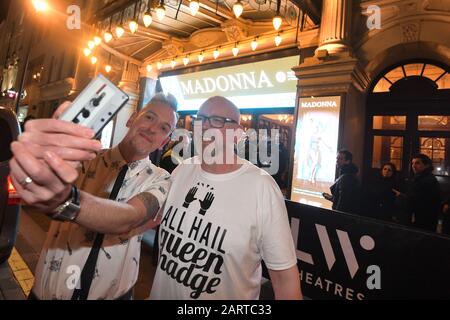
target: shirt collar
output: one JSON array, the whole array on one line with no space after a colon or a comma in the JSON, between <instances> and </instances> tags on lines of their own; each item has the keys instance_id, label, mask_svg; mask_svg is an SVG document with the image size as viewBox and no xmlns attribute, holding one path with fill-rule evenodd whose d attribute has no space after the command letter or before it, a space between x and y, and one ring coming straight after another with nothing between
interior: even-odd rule
<instances>
[{"instance_id":1,"label":"shirt collar","mask_svg":"<svg viewBox=\"0 0 450 320\"><path fill-rule=\"evenodd\" d=\"M120 151L118 146L108 150L105 154L104 158L107 165L115 169L120 170L123 166L127 164ZM130 177L134 176L144 168L149 167L152 163L148 157L140 160L138 160L128 164L129 169L128 170L127 176Z\"/></svg>"}]
</instances>

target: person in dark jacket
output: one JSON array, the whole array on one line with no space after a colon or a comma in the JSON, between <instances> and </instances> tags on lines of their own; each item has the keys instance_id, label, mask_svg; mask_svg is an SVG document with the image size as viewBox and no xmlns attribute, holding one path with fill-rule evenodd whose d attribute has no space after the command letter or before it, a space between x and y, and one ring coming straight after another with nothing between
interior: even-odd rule
<instances>
[{"instance_id":1,"label":"person in dark jacket","mask_svg":"<svg viewBox=\"0 0 450 320\"><path fill-rule=\"evenodd\" d=\"M414 175L405 195L397 191L394 191L397 196L404 198L406 212L410 218L411 225L417 228L433 232L436 232L438 219L441 208L441 204L440 189L438 181L432 173L433 169L431 158L424 154L416 154L412 160L411 165Z\"/></svg>"},{"instance_id":2,"label":"person in dark jacket","mask_svg":"<svg viewBox=\"0 0 450 320\"><path fill-rule=\"evenodd\" d=\"M359 214L360 184L357 176L358 170L357 166L352 163L352 153L346 150L340 150L337 155L336 162L339 173L339 177L330 188L331 194L324 193L323 196L327 199L333 202L332 209L355 214Z\"/></svg>"},{"instance_id":3,"label":"person in dark jacket","mask_svg":"<svg viewBox=\"0 0 450 320\"><path fill-rule=\"evenodd\" d=\"M398 185L396 176L397 172L395 164L389 162L384 164L383 163L378 179L370 186L369 195L370 206L369 210L371 210L370 217L387 221L393 221L393 217L397 214L396 199L396 195L393 190L398 190Z\"/></svg>"}]
</instances>

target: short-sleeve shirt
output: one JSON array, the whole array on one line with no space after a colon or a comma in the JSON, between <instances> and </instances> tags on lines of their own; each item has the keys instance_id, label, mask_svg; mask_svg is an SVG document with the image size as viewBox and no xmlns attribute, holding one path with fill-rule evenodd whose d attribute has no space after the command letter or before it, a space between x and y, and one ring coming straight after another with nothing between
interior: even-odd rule
<instances>
[{"instance_id":1,"label":"short-sleeve shirt","mask_svg":"<svg viewBox=\"0 0 450 320\"><path fill-rule=\"evenodd\" d=\"M172 186L164 210L159 233L159 241L160 255L151 293L150 299L220 299L255 300L259 298L262 272L261 262L263 259L268 268L274 270L286 270L297 264L297 260L284 199L278 186L270 175L247 161L236 171L226 174L213 174L203 171L200 164L187 164L191 160L187 160L172 173Z\"/></svg>"},{"instance_id":2,"label":"short-sleeve shirt","mask_svg":"<svg viewBox=\"0 0 450 320\"><path fill-rule=\"evenodd\" d=\"M40 299L71 299L75 284L83 268L92 247L97 232L88 229L74 222L52 222L37 265L33 293ZM128 234L118 235L105 235L103 243L99 253L95 273L89 293L88 299L116 299L129 291L137 281L142 237L137 229ZM164 204L171 183L169 174L164 170L153 165L147 158L128 164L129 168L115 201L125 203L140 193L150 193L158 199L161 208ZM126 163L117 147L100 152L97 158L84 164L76 184L83 191L102 198L108 198L120 170Z\"/></svg>"}]
</instances>

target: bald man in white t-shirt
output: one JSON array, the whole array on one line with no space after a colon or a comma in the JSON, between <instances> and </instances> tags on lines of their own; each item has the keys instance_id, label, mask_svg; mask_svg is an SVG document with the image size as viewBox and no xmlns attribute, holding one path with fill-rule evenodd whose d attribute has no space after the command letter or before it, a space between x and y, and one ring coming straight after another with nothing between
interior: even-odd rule
<instances>
[{"instance_id":1,"label":"bald man in white t-shirt","mask_svg":"<svg viewBox=\"0 0 450 320\"><path fill-rule=\"evenodd\" d=\"M222 97L214 97L209 99L200 107L196 119L202 123L203 134L202 145L205 152L215 146L213 153L214 160L197 157L187 160L176 168L172 175L172 186L162 213L162 220L159 232L160 255L151 293L150 299L186 299L255 300L259 299L262 271L261 263L263 260L268 268L276 299L302 299L296 254L283 197L278 186L270 175L247 161L238 157L233 151L233 141L225 141L226 130L234 132L240 129L240 112L233 103ZM216 129L214 133L223 135L225 143L221 144L217 138L211 140L205 132L209 129ZM228 149L230 150L228 160L226 154Z\"/></svg>"}]
</instances>

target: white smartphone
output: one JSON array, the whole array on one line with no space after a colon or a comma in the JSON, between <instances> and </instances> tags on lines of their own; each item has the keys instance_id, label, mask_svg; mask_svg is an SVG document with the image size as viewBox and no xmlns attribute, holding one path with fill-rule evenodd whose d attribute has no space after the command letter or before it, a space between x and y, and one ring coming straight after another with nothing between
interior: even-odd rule
<instances>
[{"instance_id":1,"label":"white smartphone","mask_svg":"<svg viewBox=\"0 0 450 320\"><path fill-rule=\"evenodd\" d=\"M102 130L106 125L128 101L129 97L120 89L104 76L100 74L93 80L87 86L77 97L69 108L61 115L59 119L76 123L90 128L95 131L95 137L99 136Z\"/></svg>"}]
</instances>

